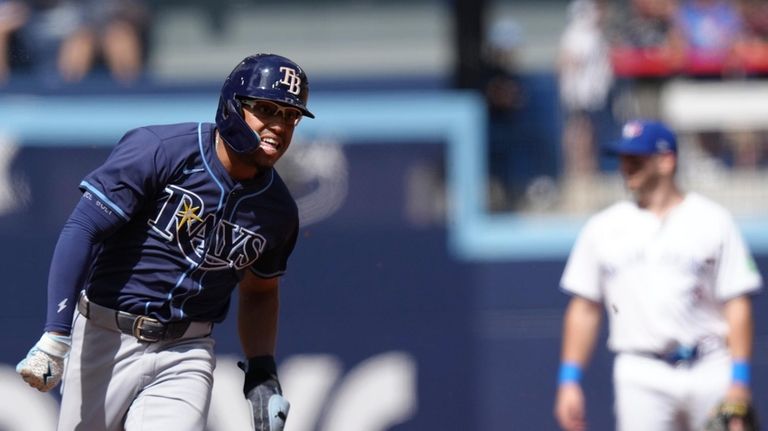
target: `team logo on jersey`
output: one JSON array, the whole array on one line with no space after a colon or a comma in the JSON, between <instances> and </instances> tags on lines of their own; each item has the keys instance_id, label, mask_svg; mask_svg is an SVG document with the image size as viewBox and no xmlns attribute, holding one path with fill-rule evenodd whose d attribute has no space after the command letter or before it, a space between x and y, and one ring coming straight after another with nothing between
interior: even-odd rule
<instances>
[{"instance_id":1,"label":"team logo on jersey","mask_svg":"<svg viewBox=\"0 0 768 431\"><path fill-rule=\"evenodd\" d=\"M167 196L157 216L148 222L154 231L170 242L175 241L186 259L203 270L243 269L255 262L264 250L266 240L262 235L226 220L217 220L214 213L205 214L205 205L202 199L195 193L171 184L165 190Z\"/></svg>"},{"instance_id":2,"label":"team logo on jersey","mask_svg":"<svg viewBox=\"0 0 768 431\"><path fill-rule=\"evenodd\" d=\"M295 69L289 67L283 66L278 69L283 73L283 78L278 82L287 86L288 86L287 92L298 96L300 92L300 86L302 81L300 77Z\"/></svg>"},{"instance_id":3,"label":"team logo on jersey","mask_svg":"<svg viewBox=\"0 0 768 431\"><path fill-rule=\"evenodd\" d=\"M177 232L183 228L188 228L191 222L204 222L198 215L201 209L201 206L194 206L187 200L182 200L181 206L182 204L183 208L178 211L176 215L177 217Z\"/></svg>"}]
</instances>

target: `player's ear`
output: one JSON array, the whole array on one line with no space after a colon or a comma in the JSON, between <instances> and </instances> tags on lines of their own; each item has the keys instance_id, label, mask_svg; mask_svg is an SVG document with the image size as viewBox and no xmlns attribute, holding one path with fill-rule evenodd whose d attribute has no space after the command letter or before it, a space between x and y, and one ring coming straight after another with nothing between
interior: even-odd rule
<instances>
[{"instance_id":1,"label":"player's ear","mask_svg":"<svg viewBox=\"0 0 768 431\"><path fill-rule=\"evenodd\" d=\"M658 155L658 164L660 169L664 174L672 176L676 172L677 166L677 158L676 154L672 153L667 153Z\"/></svg>"}]
</instances>

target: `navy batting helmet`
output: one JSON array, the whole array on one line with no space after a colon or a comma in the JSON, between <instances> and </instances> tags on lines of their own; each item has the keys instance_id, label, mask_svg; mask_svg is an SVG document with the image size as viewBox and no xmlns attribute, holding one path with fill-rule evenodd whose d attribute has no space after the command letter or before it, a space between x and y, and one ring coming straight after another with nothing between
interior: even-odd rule
<instances>
[{"instance_id":1,"label":"navy batting helmet","mask_svg":"<svg viewBox=\"0 0 768 431\"><path fill-rule=\"evenodd\" d=\"M242 117L242 108L240 98L266 100L296 108L305 116L315 118L306 106L308 98L309 87L306 75L302 68L287 58L273 54L256 54L246 58L235 67L223 84L216 116L216 124L220 134L227 144L238 153L248 153L259 147L260 139L250 128Z\"/></svg>"}]
</instances>

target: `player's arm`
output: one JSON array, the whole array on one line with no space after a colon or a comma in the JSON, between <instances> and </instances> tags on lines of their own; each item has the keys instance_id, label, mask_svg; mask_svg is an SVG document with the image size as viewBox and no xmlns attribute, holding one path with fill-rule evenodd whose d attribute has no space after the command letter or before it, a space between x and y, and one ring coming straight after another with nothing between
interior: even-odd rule
<instances>
[{"instance_id":1,"label":"player's arm","mask_svg":"<svg viewBox=\"0 0 768 431\"><path fill-rule=\"evenodd\" d=\"M65 335L69 334L78 294L83 287L98 245L125 222L116 215L105 211L99 206L95 197L89 194L84 194L63 227L55 247L49 271L47 313L45 331Z\"/></svg>"},{"instance_id":2,"label":"player's arm","mask_svg":"<svg viewBox=\"0 0 768 431\"><path fill-rule=\"evenodd\" d=\"M602 304L577 296L573 296L569 303L564 316L561 362L575 364L583 368L589 361L595 346L602 318Z\"/></svg>"},{"instance_id":3,"label":"player's arm","mask_svg":"<svg viewBox=\"0 0 768 431\"><path fill-rule=\"evenodd\" d=\"M589 361L594 350L602 318L602 305L598 303L579 296L573 296L568 305L564 317L561 356L561 364L558 379L558 388L555 409L555 416L562 429L569 431L583 430L586 428L585 403L583 392L580 385L581 373Z\"/></svg>"},{"instance_id":4,"label":"player's arm","mask_svg":"<svg viewBox=\"0 0 768 431\"><path fill-rule=\"evenodd\" d=\"M247 269L239 285L238 306L238 331L246 361L240 364L245 372L244 393L251 406L255 431L278 431L283 430L290 404L282 396L282 389L278 380L276 363L274 358L276 342L279 305L279 277L260 278Z\"/></svg>"},{"instance_id":5,"label":"player's arm","mask_svg":"<svg viewBox=\"0 0 768 431\"><path fill-rule=\"evenodd\" d=\"M40 339L30 350L27 355L16 367L17 371L28 384L42 391L47 391L58 385L63 369L63 362L69 351L71 324L78 293L83 287L97 245L123 223L119 218L106 212L93 201L93 197L84 195L75 208L63 227L53 254L49 272L47 317L43 335Z\"/></svg>"},{"instance_id":6,"label":"player's arm","mask_svg":"<svg viewBox=\"0 0 768 431\"><path fill-rule=\"evenodd\" d=\"M728 218L724 231L724 235L715 287L717 296L723 301L722 312L728 327L727 344L732 360L732 383L724 397L726 402L747 403L751 399L750 382L750 362L752 354L753 332L753 314L750 294L760 290L762 283L762 277L733 218Z\"/></svg>"},{"instance_id":7,"label":"player's arm","mask_svg":"<svg viewBox=\"0 0 768 431\"><path fill-rule=\"evenodd\" d=\"M729 328L728 339L728 346L733 362L733 375L732 383L726 395L726 401L737 402L749 402L751 395L749 383L749 366L752 353L753 330L754 332L751 301L750 296L744 295L728 300L724 305L724 314Z\"/></svg>"},{"instance_id":8,"label":"player's arm","mask_svg":"<svg viewBox=\"0 0 768 431\"><path fill-rule=\"evenodd\" d=\"M751 300L749 296L743 295L727 300L724 304L724 313L729 329L728 338L728 347L733 361L732 370L732 381L722 401L712 413L706 425L706 429L736 429L750 430L757 429L757 418L756 411L752 405L749 377L750 371L749 367L752 350L753 326Z\"/></svg>"},{"instance_id":9,"label":"player's arm","mask_svg":"<svg viewBox=\"0 0 768 431\"><path fill-rule=\"evenodd\" d=\"M244 271L245 275L239 286L238 323L238 329L241 343L245 356L249 358L264 355L274 356L275 352L279 306L279 297L278 293L279 281L278 277L265 279L258 277L250 271Z\"/></svg>"}]
</instances>

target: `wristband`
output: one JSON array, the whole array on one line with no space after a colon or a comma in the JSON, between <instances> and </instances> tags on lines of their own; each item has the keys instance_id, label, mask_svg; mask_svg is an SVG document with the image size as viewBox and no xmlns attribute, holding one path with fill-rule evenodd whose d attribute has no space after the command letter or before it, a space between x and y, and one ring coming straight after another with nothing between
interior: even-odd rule
<instances>
[{"instance_id":1,"label":"wristband","mask_svg":"<svg viewBox=\"0 0 768 431\"><path fill-rule=\"evenodd\" d=\"M570 383L579 383L582 377L582 372L581 368L578 364L571 362L565 362L560 365L558 377L558 384L560 385Z\"/></svg>"},{"instance_id":2,"label":"wristband","mask_svg":"<svg viewBox=\"0 0 768 431\"><path fill-rule=\"evenodd\" d=\"M270 355L265 355L263 356L259 356L248 358L244 364L245 368L243 368L246 373L253 372L263 372L272 375L277 375L277 367L276 362L274 356Z\"/></svg>"},{"instance_id":3,"label":"wristband","mask_svg":"<svg viewBox=\"0 0 768 431\"><path fill-rule=\"evenodd\" d=\"M732 382L741 384L747 386L750 382L750 364L743 360L739 360L732 363Z\"/></svg>"},{"instance_id":4,"label":"wristband","mask_svg":"<svg viewBox=\"0 0 768 431\"><path fill-rule=\"evenodd\" d=\"M275 358L270 355L251 357L244 362L238 362L238 366L245 372L245 378L243 390L246 395L255 387L269 380L277 380L277 368Z\"/></svg>"},{"instance_id":5,"label":"wristband","mask_svg":"<svg viewBox=\"0 0 768 431\"><path fill-rule=\"evenodd\" d=\"M45 332L35 346L40 350L52 356L63 358L67 356L71 347L71 337L67 336L59 335L49 332Z\"/></svg>"}]
</instances>

